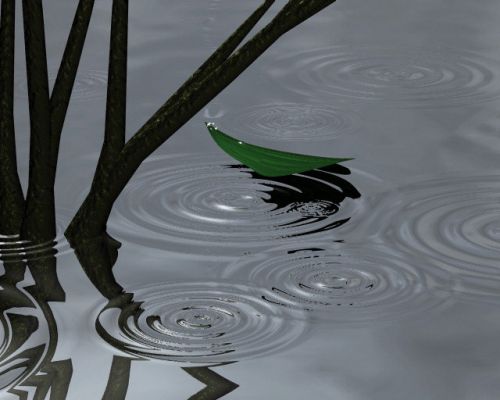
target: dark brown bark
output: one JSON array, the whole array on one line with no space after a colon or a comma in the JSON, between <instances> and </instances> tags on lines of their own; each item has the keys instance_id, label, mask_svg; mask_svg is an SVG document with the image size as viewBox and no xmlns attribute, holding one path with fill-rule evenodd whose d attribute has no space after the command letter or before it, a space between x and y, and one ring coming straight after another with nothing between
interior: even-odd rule
<instances>
[{"instance_id":1,"label":"dark brown bark","mask_svg":"<svg viewBox=\"0 0 500 400\"><path fill-rule=\"evenodd\" d=\"M29 179L22 233L23 238L36 242L41 242L55 237L55 218L53 186L49 178L52 173L51 158L51 136L49 89L45 40L42 0L23 0L24 27L30 119L30 150Z\"/></svg>"},{"instance_id":2,"label":"dark brown bark","mask_svg":"<svg viewBox=\"0 0 500 400\"><path fill-rule=\"evenodd\" d=\"M90 192L66 231L66 235L70 241L101 235L106 229L106 223L114 202L140 165L146 158L188 121L210 101L232 82L285 33L336 1L334 0L290 0L276 16L273 20L238 50L231 55L224 46L227 41L211 56L213 63L207 60L208 68L201 67L201 72L186 82L143 126L125 145L114 163L108 165L105 179L95 178ZM253 26L273 2L266 1L251 17L252 21L247 20L231 37L239 39L248 26Z\"/></svg>"},{"instance_id":3,"label":"dark brown bark","mask_svg":"<svg viewBox=\"0 0 500 400\"><path fill-rule=\"evenodd\" d=\"M30 107L30 153L29 180L21 232L23 238L35 242L51 241L56 235L54 201L54 188L60 138L85 40L95 0L80 0L75 15L51 97L49 97L49 89L44 29L43 7L41 0L23 0L23 7L29 103Z\"/></svg>"},{"instance_id":4,"label":"dark brown bark","mask_svg":"<svg viewBox=\"0 0 500 400\"><path fill-rule=\"evenodd\" d=\"M125 143L126 129L126 103L127 81L127 57L128 35L128 0L114 0L112 9L108 77L106 113L104 139L94 178L95 182L93 184L98 186L109 178L109 166L115 162L121 151Z\"/></svg>"},{"instance_id":5,"label":"dark brown bark","mask_svg":"<svg viewBox=\"0 0 500 400\"><path fill-rule=\"evenodd\" d=\"M51 118L51 141L52 167L54 172L53 178L54 180L58 157L60 139L76 76L88 30L89 25L94 5L94 0L80 0L77 7L75 15L65 48L51 96L50 100Z\"/></svg>"},{"instance_id":6,"label":"dark brown bark","mask_svg":"<svg viewBox=\"0 0 500 400\"><path fill-rule=\"evenodd\" d=\"M17 166L13 109L14 65L15 15L15 0L3 0L1 10L0 33L0 172L0 234L7 235L16 235L20 233L24 209L24 198L17 170Z\"/></svg>"}]
</instances>

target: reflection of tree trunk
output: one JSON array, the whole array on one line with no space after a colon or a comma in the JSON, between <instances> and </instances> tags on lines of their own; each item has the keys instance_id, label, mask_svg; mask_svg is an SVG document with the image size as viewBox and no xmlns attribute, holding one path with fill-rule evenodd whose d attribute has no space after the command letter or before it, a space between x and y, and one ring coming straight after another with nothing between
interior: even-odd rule
<instances>
[{"instance_id":1,"label":"reflection of tree trunk","mask_svg":"<svg viewBox=\"0 0 500 400\"><path fill-rule=\"evenodd\" d=\"M61 361L51 362L45 365L40 369L41 375L33 375L23 382L21 386L28 387L34 387L36 388L33 400L45 400L50 390L50 400L64 400L66 399L73 371L71 359ZM9 391L23 399L27 398L28 392L16 388Z\"/></svg>"},{"instance_id":2,"label":"reflection of tree trunk","mask_svg":"<svg viewBox=\"0 0 500 400\"><path fill-rule=\"evenodd\" d=\"M202 66L143 126L125 145L113 161L97 170L91 190L66 232L66 236L72 241L102 235L106 229L106 223L115 200L143 161L210 101L231 83L276 41L285 33L334 2L336 0L310 0L306 2L299 0L290 0L268 25L237 50L233 52L264 13L275 0L266 0L264 4L242 24L228 40L222 44Z\"/></svg>"},{"instance_id":3,"label":"reflection of tree trunk","mask_svg":"<svg viewBox=\"0 0 500 400\"><path fill-rule=\"evenodd\" d=\"M215 400L223 397L236 389L239 385L223 377L207 367L188 367L182 369L193 377L206 385L206 387L188 399L189 400Z\"/></svg>"},{"instance_id":4,"label":"reflection of tree trunk","mask_svg":"<svg viewBox=\"0 0 500 400\"><path fill-rule=\"evenodd\" d=\"M8 318L11 329L12 339L2 355L10 367L2 371L3 375L10 370L22 368L30 371L30 375L22 379L15 388L8 390L24 399L27 394L21 387L26 386L36 387L35 399L45 399L50 389L50 399L57 400L65 399L72 373L71 360L52 362L56 350L58 339L58 331L56 322L49 304L52 301L64 301L65 294L58 280L56 269L56 258L52 255L39 256L39 258L23 261L19 258L4 261L5 273L0 279L0 284L2 288L0 292L0 312ZM28 310L38 308L43 312L43 325L47 325L49 340L47 344L42 344L35 347L29 347L29 341L42 325L36 316L17 314L14 310L24 309ZM27 266L35 283L23 289L18 288L25 276Z\"/></svg>"},{"instance_id":5,"label":"reflection of tree trunk","mask_svg":"<svg viewBox=\"0 0 500 400\"><path fill-rule=\"evenodd\" d=\"M15 0L3 0L1 6L0 39L0 172L0 234L11 235L19 234L22 221L24 205L24 199L17 171L13 107L14 65L15 16Z\"/></svg>"},{"instance_id":6,"label":"reflection of tree trunk","mask_svg":"<svg viewBox=\"0 0 500 400\"><path fill-rule=\"evenodd\" d=\"M118 356L114 356L110 372L107 386L104 394L101 400L125 400L129 383L131 363L132 359Z\"/></svg>"}]
</instances>

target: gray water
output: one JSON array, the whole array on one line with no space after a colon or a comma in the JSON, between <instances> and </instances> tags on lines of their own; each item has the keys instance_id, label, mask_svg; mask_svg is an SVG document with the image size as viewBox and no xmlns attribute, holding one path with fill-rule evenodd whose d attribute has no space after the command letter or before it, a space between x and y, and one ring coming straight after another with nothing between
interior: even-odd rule
<instances>
[{"instance_id":1,"label":"gray water","mask_svg":"<svg viewBox=\"0 0 500 400\"><path fill-rule=\"evenodd\" d=\"M331 399L354 400L399 399L498 399L500 392L500 140L500 3L492 0L466 1L341 0L279 40L272 48L155 153L141 168L119 198L109 223L109 233L123 243L112 274L127 293L108 302L86 275L61 233L87 192L99 153L103 133L110 1L97 2L63 136L57 186L58 235L57 274L66 300L41 303L29 288L37 279L28 271L14 292L27 300L26 306L8 310L33 329L20 350L39 348L40 354L22 368L7 358L0 379L0 399L17 399L20 391L34 397L36 382L47 380L54 386L70 376L67 399L100 399L112 375L112 365L131 362L126 399L188 399L205 386L183 367L206 367L235 384L223 399ZM240 0L166 1L131 2L130 18L128 132L132 135L182 81L261 2ZM214 121L222 130L245 141L281 150L327 156L356 157L341 169L311 172L286 179L262 179L221 152L207 134L203 121ZM75 6L72 2L54 0L46 3L49 69L55 76ZM20 171L25 180L27 172L28 140L27 99L22 45L17 43L16 114ZM0 356L11 341L12 323L0 327ZM40 359L54 364L55 376L40 371Z\"/></svg>"}]
</instances>

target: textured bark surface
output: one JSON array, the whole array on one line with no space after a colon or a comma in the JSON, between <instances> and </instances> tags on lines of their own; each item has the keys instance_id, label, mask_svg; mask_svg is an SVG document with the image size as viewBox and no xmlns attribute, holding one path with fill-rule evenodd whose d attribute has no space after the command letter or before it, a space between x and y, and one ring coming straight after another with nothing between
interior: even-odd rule
<instances>
[{"instance_id":1,"label":"textured bark surface","mask_svg":"<svg viewBox=\"0 0 500 400\"><path fill-rule=\"evenodd\" d=\"M60 139L77 72L83 50L94 5L94 0L80 0L78 4L74 19L72 25L66 44L62 59L50 99L51 119L51 143L52 165L54 172L54 180L58 157Z\"/></svg>"},{"instance_id":2,"label":"textured bark surface","mask_svg":"<svg viewBox=\"0 0 500 400\"><path fill-rule=\"evenodd\" d=\"M55 237L55 218L53 186L50 177L52 173L51 152L51 143L50 104L44 26L42 0L23 0L23 12L28 90L29 100L30 128L31 132L30 141L29 183L26 198L26 205L22 231L23 238L36 242L40 242Z\"/></svg>"},{"instance_id":3,"label":"textured bark surface","mask_svg":"<svg viewBox=\"0 0 500 400\"><path fill-rule=\"evenodd\" d=\"M0 32L0 166L1 170L0 183L0 234L7 235L21 234L24 239L39 243L52 240L55 236L54 186L55 180L60 138L85 40L95 0L80 0L75 15L51 97L49 97L49 90L44 29L43 6L41 0L23 0L23 10L30 119L30 157L28 189L25 202L17 172L13 115L14 49L14 27L15 7L14 0L4 0L2 4L2 20Z\"/></svg>"},{"instance_id":4,"label":"textured bark surface","mask_svg":"<svg viewBox=\"0 0 500 400\"><path fill-rule=\"evenodd\" d=\"M24 209L24 198L17 170L14 121L13 112L14 62L15 18L15 0L3 0L1 8L0 35L0 172L0 234L7 235L16 235L20 233Z\"/></svg>"},{"instance_id":5,"label":"textured bark surface","mask_svg":"<svg viewBox=\"0 0 500 400\"><path fill-rule=\"evenodd\" d=\"M142 162L217 95L231 83L284 34L334 2L336 0L290 0L280 11L273 20L235 52L233 52L274 1L265 1L214 53L139 130L125 145L113 163L108 163L105 168L96 172L91 190L66 231L66 235L71 242L101 235L106 229L106 223L115 201Z\"/></svg>"}]
</instances>

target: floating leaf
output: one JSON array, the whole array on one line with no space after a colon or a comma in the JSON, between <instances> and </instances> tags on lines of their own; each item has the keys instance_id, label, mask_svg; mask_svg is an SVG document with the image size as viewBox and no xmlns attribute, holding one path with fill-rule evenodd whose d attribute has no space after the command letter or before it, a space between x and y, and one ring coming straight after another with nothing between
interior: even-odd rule
<instances>
[{"instance_id":1,"label":"floating leaf","mask_svg":"<svg viewBox=\"0 0 500 400\"><path fill-rule=\"evenodd\" d=\"M345 161L352 160L352 158L332 158L313 156L287 152L275 150L246 143L240 140L234 138L222 132L212 123L205 123L214 141L229 155L261 175L271 177L290 175L328 166Z\"/></svg>"}]
</instances>

